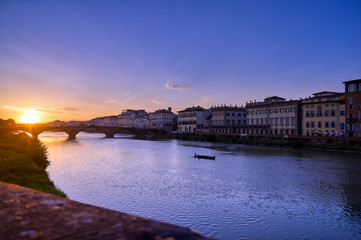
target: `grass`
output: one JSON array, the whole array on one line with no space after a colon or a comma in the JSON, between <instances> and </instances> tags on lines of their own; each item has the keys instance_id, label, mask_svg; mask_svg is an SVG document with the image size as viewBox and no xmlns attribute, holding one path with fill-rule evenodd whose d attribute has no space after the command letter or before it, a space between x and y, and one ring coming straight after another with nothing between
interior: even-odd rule
<instances>
[{"instance_id":1,"label":"grass","mask_svg":"<svg viewBox=\"0 0 361 240\"><path fill-rule=\"evenodd\" d=\"M41 191L65 197L67 196L63 192L56 188L52 181L49 178L45 169L49 164L46 148L39 140L33 139L24 133L19 134L10 134L0 135L0 181L16 184Z\"/></svg>"}]
</instances>

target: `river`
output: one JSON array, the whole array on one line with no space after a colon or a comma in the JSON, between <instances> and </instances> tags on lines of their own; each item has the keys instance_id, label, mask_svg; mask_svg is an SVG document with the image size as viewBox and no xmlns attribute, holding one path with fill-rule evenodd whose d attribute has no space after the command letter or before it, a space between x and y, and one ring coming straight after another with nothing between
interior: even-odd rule
<instances>
[{"instance_id":1,"label":"river","mask_svg":"<svg viewBox=\"0 0 361 240\"><path fill-rule=\"evenodd\" d=\"M47 169L50 177L58 188L65 192L70 199L98 206L191 228L207 236L222 239L361 239L361 153L330 152L315 150L302 150L231 144L172 140L156 141L135 139L125 135L118 135L113 139L105 139L102 134L79 133L76 140L67 142L65 133L46 133L39 136L48 148L49 158L51 164ZM216 155L216 160L194 159L193 154Z\"/></svg>"}]
</instances>

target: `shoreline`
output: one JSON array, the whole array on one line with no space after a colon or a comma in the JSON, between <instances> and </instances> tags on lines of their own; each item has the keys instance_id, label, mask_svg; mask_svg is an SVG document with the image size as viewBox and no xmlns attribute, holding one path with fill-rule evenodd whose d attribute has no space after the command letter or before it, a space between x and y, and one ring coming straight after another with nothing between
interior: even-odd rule
<instances>
[{"instance_id":1,"label":"shoreline","mask_svg":"<svg viewBox=\"0 0 361 240\"><path fill-rule=\"evenodd\" d=\"M178 133L167 135L166 139L174 139L194 141L215 142L222 143L239 144L261 146L271 147L288 148L298 149L313 150L329 151L338 152L345 152L356 153L361 152L361 143L356 142L352 144L348 143L321 142L314 142L308 141L304 139L282 139L282 140L270 138L266 139L251 137L243 138L245 137L230 135L231 136L221 135L204 135L197 133L192 134L190 133L185 134Z\"/></svg>"}]
</instances>

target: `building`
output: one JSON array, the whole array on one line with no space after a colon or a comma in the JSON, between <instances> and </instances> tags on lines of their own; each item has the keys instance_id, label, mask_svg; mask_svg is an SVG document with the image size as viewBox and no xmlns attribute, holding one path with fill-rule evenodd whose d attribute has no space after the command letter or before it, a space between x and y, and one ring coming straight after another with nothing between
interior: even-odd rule
<instances>
[{"instance_id":1,"label":"building","mask_svg":"<svg viewBox=\"0 0 361 240\"><path fill-rule=\"evenodd\" d=\"M345 132L345 104L344 100L345 98L344 93L330 92L324 91L322 92L314 93L313 96L302 100L302 111L303 115L302 120L302 135L333 136L344 136Z\"/></svg>"},{"instance_id":2,"label":"building","mask_svg":"<svg viewBox=\"0 0 361 240\"><path fill-rule=\"evenodd\" d=\"M212 106L211 109L211 132L218 133L241 133L240 128L246 125L246 119L247 121L246 114L246 109L242 107L221 105L221 106L217 105L219 106Z\"/></svg>"},{"instance_id":3,"label":"building","mask_svg":"<svg viewBox=\"0 0 361 240\"><path fill-rule=\"evenodd\" d=\"M358 80L352 80L344 82L345 86L345 98L346 128L346 136L353 137L361 137L361 79L356 79Z\"/></svg>"},{"instance_id":4,"label":"building","mask_svg":"<svg viewBox=\"0 0 361 240\"><path fill-rule=\"evenodd\" d=\"M188 132L205 131L205 121L209 116L210 114L210 110L205 109L199 106L196 107L192 106L194 107L187 108L184 110L177 112L179 113L178 118L178 131L183 132Z\"/></svg>"},{"instance_id":5,"label":"building","mask_svg":"<svg viewBox=\"0 0 361 240\"><path fill-rule=\"evenodd\" d=\"M127 110L123 110L121 114L118 115L118 126L126 128L133 128L137 127L138 128L144 128L146 125L147 119L146 121L147 112L146 114L145 110L139 110L125 109Z\"/></svg>"},{"instance_id":6,"label":"building","mask_svg":"<svg viewBox=\"0 0 361 240\"><path fill-rule=\"evenodd\" d=\"M294 135L301 135L301 115L300 100L292 100L286 101L286 99L276 96L266 98L263 102L257 102L257 101L246 103L247 117L247 124L248 126L247 133L258 134L269 134Z\"/></svg>"},{"instance_id":7,"label":"building","mask_svg":"<svg viewBox=\"0 0 361 240\"><path fill-rule=\"evenodd\" d=\"M165 109L156 110L155 112L151 113L149 113L149 128L154 129L169 131L172 131L177 129L175 125L174 127L174 117L175 119L177 115L172 112L172 108L170 106L167 110Z\"/></svg>"}]
</instances>

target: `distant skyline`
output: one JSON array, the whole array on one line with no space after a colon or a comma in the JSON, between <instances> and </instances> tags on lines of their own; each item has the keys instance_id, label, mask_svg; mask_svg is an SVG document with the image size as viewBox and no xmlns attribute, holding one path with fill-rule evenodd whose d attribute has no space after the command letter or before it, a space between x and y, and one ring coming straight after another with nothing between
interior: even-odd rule
<instances>
[{"instance_id":1,"label":"distant skyline","mask_svg":"<svg viewBox=\"0 0 361 240\"><path fill-rule=\"evenodd\" d=\"M41 123L56 120L87 120L99 116L120 114L124 109L144 109L148 111L170 107L177 111L192 106L200 105L207 108L213 105L223 104L242 105L251 100L261 101L266 97L275 95L289 99L304 98L321 91L333 91L340 92L344 90L343 80L361 79L361 1L156 1L12 1L0 0L0 119L12 118L18 121L27 109L37 110Z\"/></svg>"}]
</instances>

